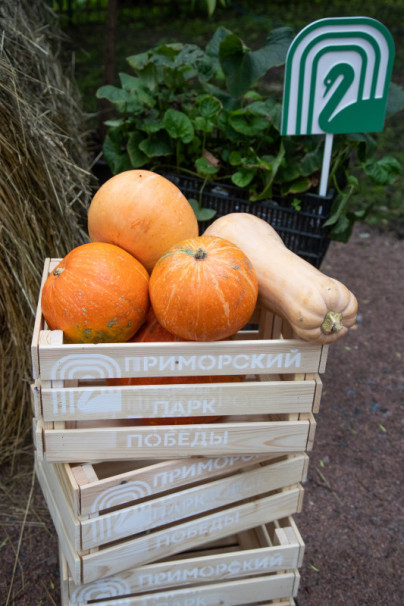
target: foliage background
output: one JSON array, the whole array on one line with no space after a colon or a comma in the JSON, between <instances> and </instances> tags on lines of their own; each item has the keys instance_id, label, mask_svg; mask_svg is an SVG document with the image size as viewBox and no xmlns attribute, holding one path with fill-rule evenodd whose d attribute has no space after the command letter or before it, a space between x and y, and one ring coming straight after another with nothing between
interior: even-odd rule
<instances>
[{"instance_id":1,"label":"foliage background","mask_svg":"<svg viewBox=\"0 0 404 606\"><path fill-rule=\"evenodd\" d=\"M325 0L302 0L298 2L278 0L269 2L239 0L235 1L217 2L213 14L209 17L207 0L160 0L132 2L124 0L69 0L49 0L59 17L61 27L68 37L65 48L67 62L73 60L77 83L82 95L84 109L88 115L90 128L94 131L89 145L94 145L94 156L99 150L101 141L106 132L102 122L109 117L110 108L95 98L96 89L103 84L119 84L118 75L120 71L128 71L126 57L146 50L159 43L180 42L204 46L219 26L223 25L241 37L252 50L261 47L270 29L281 26L290 26L297 32L310 22L323 17L365 15L379 20L390 30L395 41L396 53L392 81L404 86L404 0L376 0L365 2L358 0L336 0L331 3ZM361 202L374 202L374 211L369 221L380 226L392 228L402 236L404 232L404 206L402 202L402 192L404 188L403 173L393 186L377 187L360 178L361 190L356 199L357 208L361 209ZM384 132L377 135L378 155L393 154L404 167L404 151L402 139L404 133L403 112L386 121ZM111 34L107 16L112 4L116 4L117 22L112 54L108 50ZM274 89L281 96L283 81L283 67L270 74L278 77L268 83L269 90ZM112 75L105 63L113 61Z\"/></svg>"}]
</instances>

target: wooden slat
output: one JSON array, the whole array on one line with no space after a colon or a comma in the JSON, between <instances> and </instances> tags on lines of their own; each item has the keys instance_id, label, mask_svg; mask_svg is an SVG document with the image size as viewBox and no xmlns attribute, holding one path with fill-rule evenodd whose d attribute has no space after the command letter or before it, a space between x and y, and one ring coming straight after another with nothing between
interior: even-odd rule
<instances>
[{"instance_id":1,"label":"wooden slat","mask_svg":"<svg viewBox=\"0 0 404 606\"><path fill-rule=\"evenodd\" d=\"M148 418L193 416L232 415L246 414L252 415L311 411L316 391L316 381L312 379L297 381L261 381L238 383L199 384L196 391L195 385L184 384L182 385L136 386L107 387L103 386L94 387L86 386L51 388L43 386L41 390L44 421L60 421L82 419Z\"/></svg>"},{"instance_id":2,"label":"wooden slat","mask_svg":"<svg viewBox=\"0 0 404 606\"><path fill-rule=\"evenodd\" d=\"M131 596L125 599L125 606L159 606L163 604L175 604L179 606L187 606L200 603L213 605L222 604L229 606L238 606L256 603L263 600L283 598L293 594L296 580L296 572L287 572L274 575L270 575L249 579L245 579L185 589L172 590L168 593L160 592L139 596ZM101 601L99 606L115 606L113 601Z\"/></svg>"},{"instance_id":3,"label":"wooden slat","mask_svg":"<svg viewBox=\"0 0 404 606\"><path fill-rule=\"evenodd\" d=\"M183 376L237 374L253 373L258 374L288 372L318 372L322 354L322 346L299 340L290 340L276 339L272 340L222 341L213 343L201 342L173 343L127 343L111 344L107 343L78 345L70 344L55 346L44 344L38 345L39 353L41 380L62 380L95 377L101 378L149 376Z\"/></svg>"},{"instance_id":4,"label":"wooden slat","mask_svg":"<svg viewBox=\"0 0 404 606\"><path fill-rule=\"evenodd\" d=\"M43 432L43 421L40 419L33 418L32 423L32 433L33 443L36 455L40 460L44 460L44 454L43 445L44 441Z\"/></svg>"},{"instance_id":5,"label":"wooden slat","mask_svg":"<svg viewBox=\"0 0 404 606\"><path fill-rule=\"evenodd\" d=\"M316 388L313 403L313 407L312 411L315 415L319 412L321 399L322 395L323 385L322 381L319 375L317 374L308 374L307 377L309 379L314 379L316 383Z\"/></svg>"},{"instance_id":6,"label":"wooden slat","mask_svg":"<svg viewBox=\"0 0 404 606\"><path fill-rule=\"evenodd\" d=\"M48 258L45 260L42 274L37 306L32 337L31 342L31 358L33 378L36 379L40 377L39 356L39 348L38 350L40 332L44 327L44 323L41 306L41 294L43 286L47 278L49 273L51 260Z\"/></svg>"},{"instance_id":7,"label":"wooden slat","mask_svg":"<svg viewBox=\"0 0 404 606\"><path fill-rule=\"evenodd\" d=\"M329 349L330 345L322 345L322 350L318 372L320 373L324 373L326 369L326 366Z\"/></svg>"},{"instance_id":8,"label":"wooden slat","mask_svg":"<svg viewBox=\"0 0 404 606\"><path fill-rule=\"evenodd\" d=\"M114 494L114 504L118 506L152 495L157 495L168 490L176 490L189 484L211 480L251 466L252 464L271 460L278 455L255 455L236 456L208 457L193 457L189 459L171 460L154 463L147 462L141 467L127 472L114 475L88 483L83 483L83 472L77 475L79 468L73 468L75 479L80 482L80 514L82 515L98 511L109 495ZM86 481L89 475L85 475Z\"/></svg>"},{"instance_id":9,"label":"wooden slat","mask_svg":"<svg viewBox=\"0 0 404 606\"><path fill-rule=\"evenodd\" d=\"M36 456L35 461L35 468L36 476L38 480L56 531L59 539L61 548L66 559L72 576L80 582L82 573L81 566L81 561L77 553L73 548L70 539L69 533L66 529L65 525L65 521L56 504L54 496L43 469L42 463ZM73 512L70 512L67 517L71 520L73 519Z\"/></svg>"},{"instance_id":10,"label":"wooden slat","mask_svg":"<svg viewBox=\"0 0 404 606\"><path fill-rule=\"evenodd\" d=\"M187 425L144 427L126 427L78 429L65 430L49 429L44 433L44 450L47 462L71 462L109 460L177 458L183 456L202 455L206 456L236 454L269 454L273 453L284 454L302 452L306 450L310 427L310 420L285 421L238 423L214 423L206 425Z\"/></svg>"},{"instance_id":11,"label":"wooden slat","mask_svg":"<svg viewBox=\"0 0 404 606\"><path fill-rule=\"evenodd\" d=\"M37 418L42 417L41 394L41 384L39 380L36 380L34 384L31 385L31 397L32 411L33 417Z\"/></svg>"},{"instance_id":12,"label":"wooden slat","mask_svg":"<svg viewBox=\"0 0 404 606\"><path fill-rule=\"evenodd\" d=\"M81 529L79 520L75 518L71 505L66 499L55 466L47 463L44 461L37 467L41 468L42 475L45 479L46 483L50 490L64 525L66 532L73 547L77 552L77 546L80 545L81 533Z\"/></svg>"}]
</instances>

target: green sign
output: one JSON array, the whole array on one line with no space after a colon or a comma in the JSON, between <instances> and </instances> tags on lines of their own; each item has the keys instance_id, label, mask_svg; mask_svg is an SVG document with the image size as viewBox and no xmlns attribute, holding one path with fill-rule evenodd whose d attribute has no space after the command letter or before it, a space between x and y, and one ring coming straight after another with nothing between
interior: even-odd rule
<instances>
[{"instance_id":1,"label":"green sign","mask_svg":"<svg viewBox=\"0 0 404 606\"><path fill-rule=\"evenodd\" d=\"M290 46L286 60L281 133L287 135L326 134L325 157L323 168L323 184L319 192L325 195L324 180L328 175L332 144L332 135L344 133L375 132L383 130L388 92L394 57L394 44L390 32L377 20L365 17L324 18L309 25L298 34Z\"/></svg>"}]
</instances>

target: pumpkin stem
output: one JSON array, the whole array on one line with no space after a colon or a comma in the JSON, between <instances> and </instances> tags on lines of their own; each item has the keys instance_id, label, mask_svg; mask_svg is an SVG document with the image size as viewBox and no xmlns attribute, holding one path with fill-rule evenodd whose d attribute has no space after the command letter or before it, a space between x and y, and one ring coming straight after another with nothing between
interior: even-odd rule
<instances>
[{"instance_id":1,"label":"pumpkin stem","mask_svg":"<svg viewBox=\"0 0 404 606\"><path fill-rule=\"evenodd\" d=\"M342 315L341 313L329 311L325 316L322 324L321 325L321 331L327 335L338 332L343 328L342 319Z\"/></svg>"},{"instance_id":2,"label":"pumpkin stem","mask_svg":"<svg viewBox=\"0 0 404 606\"><path fill-rule=\"evenodd\" d=\"M58 276L63 272L65 268L57 268L53 271L53 275L55 276Z\"/></svg>"},{"instance_id":3,"label":"pumpkin stem","mask_svg":"<svg viewBox=\"0 0 404 606\"><path fill-rule=\"evenodd\" d=\"M208 255L208 253L203 248L199 247L196 251L194 257L197 260L201 260L205 259Z\"/></svg>"}]
</instances>

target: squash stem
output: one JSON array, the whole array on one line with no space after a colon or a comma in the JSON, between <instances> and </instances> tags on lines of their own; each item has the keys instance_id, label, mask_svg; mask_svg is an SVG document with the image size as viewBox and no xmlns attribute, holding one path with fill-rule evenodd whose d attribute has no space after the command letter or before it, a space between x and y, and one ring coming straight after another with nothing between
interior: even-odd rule
<instances>
[{"instance_id":1,"label":"squash stem","mask_svg":"<svg viewBox=\"0 0 404 606\"><path fill-rule=\"evenodd\" d=\"M196 251L194 255L194 258L197 260L202 260L206 258L208 253L203 248L199 247Z\"/></svg>"},{"instance_id":2,"label":"squash stem","mask_svg":"<svg viewBox=\"0 0 404 606\"><path fill-rule=\"evenodd\" d=\"M338 332L342 329L343 325L342 320L342 314L338 312L329 311L325 316L322 324L321 325L321 331L327 335Z\"/></svg>"}]
</instances>

